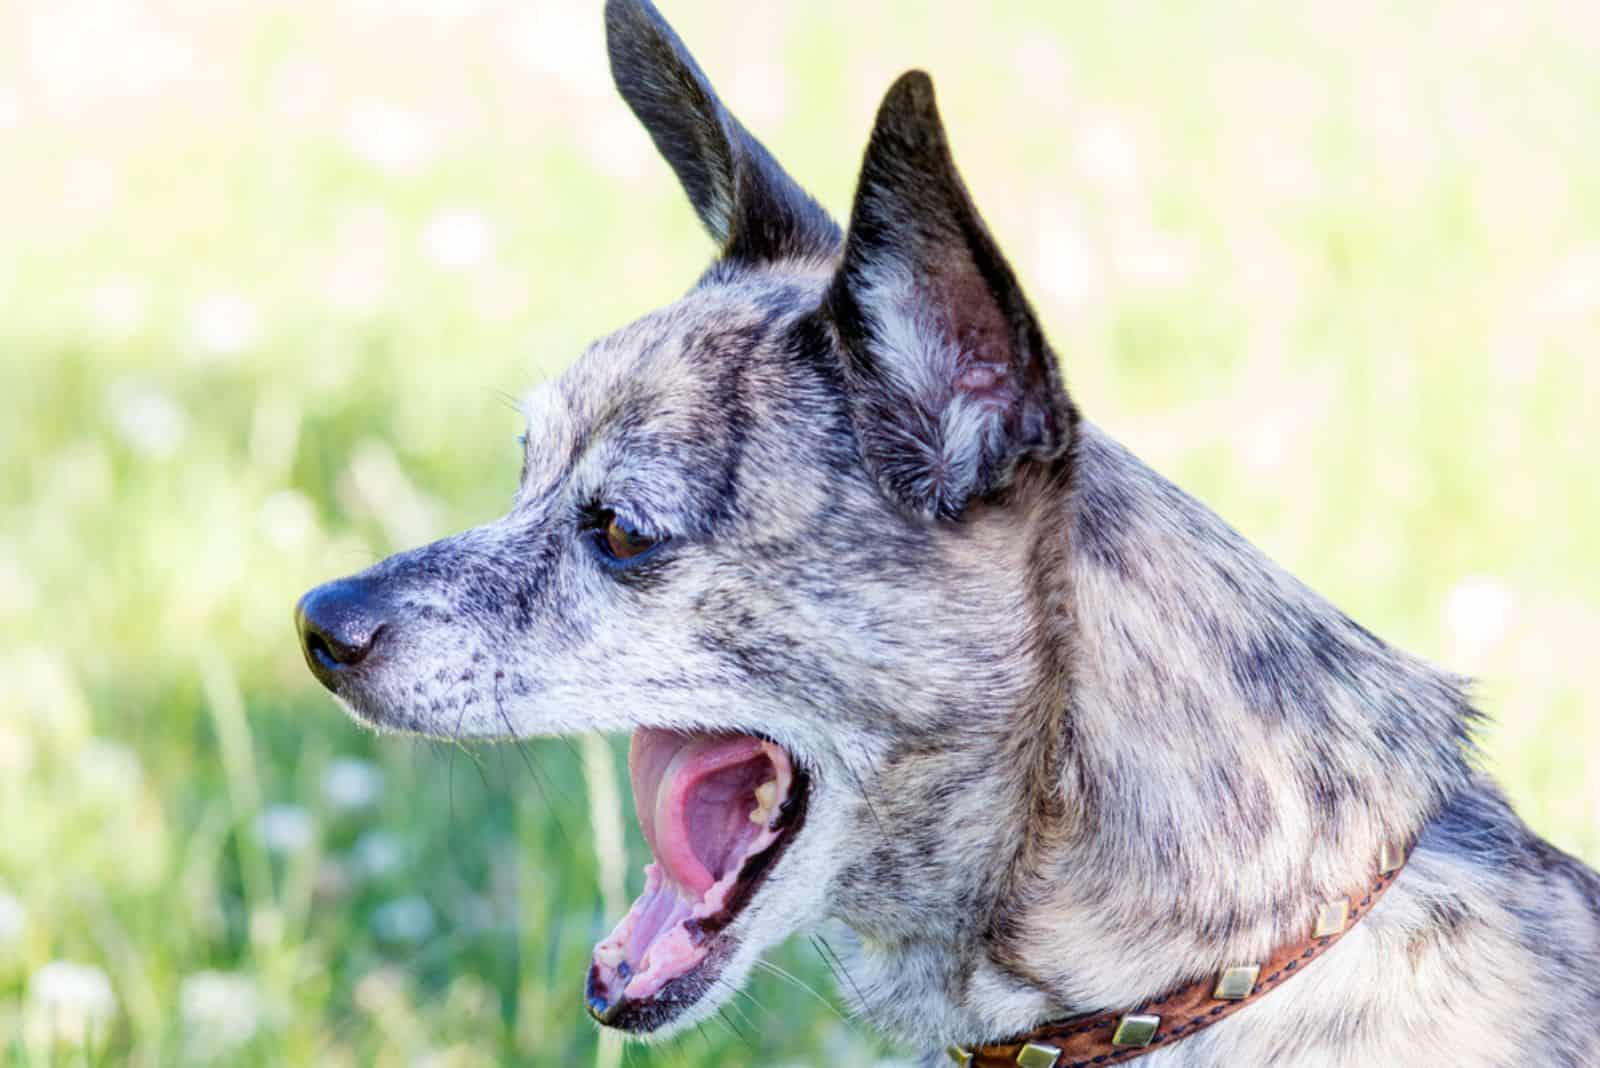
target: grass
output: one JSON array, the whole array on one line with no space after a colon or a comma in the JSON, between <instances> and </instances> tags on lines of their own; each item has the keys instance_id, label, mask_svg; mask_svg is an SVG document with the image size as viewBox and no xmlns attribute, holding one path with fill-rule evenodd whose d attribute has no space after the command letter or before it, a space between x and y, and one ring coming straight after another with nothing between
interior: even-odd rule
<instances>
[{"instance_id":1,"label":"grass","mask_svg":"<svg viewBox=\"0 0 1600 1068\"><path fill-rule=\"evenodd\" d=\"M316 582L497 513L515 482L516 396L563 366L587 340L678 294L709 254L668 172L607 84L596 4L419 2L402 5L16 5L0 9L0 485L0 1064L608 1065L617 1061L580 1012L589 946L615 916L615 859L594 846L617 821L620 750L578 740L470 750L370 736L347 724L304 671L288 625L292 600ZM742 12L680 0L667 9L739 113L825 202L843 212L876 96L906 66L931 68L968 180L1040 307L1083 409L1381 635L1482 679L1486 758L1534 826L1566 848L1600 861L1600 686L1587 661L1600 639L1600 501L1593 414L1600 409L1600 153L1584 121L1600 110L1600 15L1556 0L1462 12L1455 5L1191 6L1179 15L1156 3L957 5L820 3ZM629 1065L872 1064L889 1051L795 984L768 972L718 1022L671 1045L628 1051ZM834 986L813 945L799 940L774 962L829 998ZM85 963L109 980L112 1005L96 1015L97 993L49 962ZM626 819L626 879L635 890L644 847ZM77 1010L92 1036L68 1043Z\"/></svg>"}]
</instances>

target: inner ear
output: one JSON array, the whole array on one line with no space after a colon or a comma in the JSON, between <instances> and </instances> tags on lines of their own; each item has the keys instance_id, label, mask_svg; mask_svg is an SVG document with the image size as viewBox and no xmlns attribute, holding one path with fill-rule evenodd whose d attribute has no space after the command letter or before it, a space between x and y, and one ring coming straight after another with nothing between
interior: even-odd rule
<instances>
[{"instance_id":1,"label":"inner ear","mask_svg":"<svg viewBox=\"0 0 1600 1068\"><path fill-rule=\"evenodd\" d=\"M832 218L797 184L721 102L687 48L649 0L608 0L605 10L608 54L616 86L678 177L703 225L730 259L759 262L791 257L833 257L842 238Z\"/></svg>"},{"instance_id":2,"label":"inner ear","mask_svg":"<svg viewBox=\"0 0 1600 1068\"><path fill-rule=\"evenodd\" d=\"M829 307L843 343L851 406L865 459L886 494L914 513L932 518L959 517L970 501L1006 487L1020 462L1056 460L1067 451L1076 414L1061 385L1056 363L1018 280L985 225L955 167L927 75L911 71L892 87L880 108L859 179L843 260L829 293Z\"/></svg>"}]
</instances>

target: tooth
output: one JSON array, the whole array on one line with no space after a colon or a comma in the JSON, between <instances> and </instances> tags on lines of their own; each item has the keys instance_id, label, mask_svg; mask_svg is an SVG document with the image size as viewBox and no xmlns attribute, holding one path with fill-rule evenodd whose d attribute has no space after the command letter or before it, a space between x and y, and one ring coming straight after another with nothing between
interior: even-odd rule
<instances>
[{"instance_id":1,"label":"tooth","mask_svg":"<svg viewBox=\"0 0 1600 1068\"><path fill-rule=\"evenodd\" d=\"M755 795L758 803L756 808L751 812L749 818L751 822L759 825L766 823L776 803L777 797L777 784L775 779L758 785L755 791Z\"/></svg>"}]
</instances>

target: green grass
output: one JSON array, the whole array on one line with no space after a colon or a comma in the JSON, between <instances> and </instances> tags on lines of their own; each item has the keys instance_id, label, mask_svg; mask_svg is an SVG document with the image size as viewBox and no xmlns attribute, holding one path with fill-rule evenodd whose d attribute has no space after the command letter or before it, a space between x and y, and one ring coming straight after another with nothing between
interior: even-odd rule
<instances>
[{"instance_id":1,"label":"green grass","mask_svg":"<svg viewBox=\"0 0 1600 1068\"><path fill-rule=\"evenodd\" d=\"M677 295L709 254L671 178L608 85L596 3L327 5L303 2L184 9L150 6L109 24L68 3L0 7L0 529L0 1064L607 1065L579 1001L590 945L609 923L579 741L469 750L368 736L346 722L303 670L288 619L300 591L400 547L491 517L508 502L517 471L515 397L568 362L587 340ZM843 212L877 95L906 66L931 68L968 181L1039 305L1083 409L1380 634L1481 679L1488 759L1533 825L1563 846L1600 861L1600 683L1589 664L1600 639L1600 499L1593 414L1600 411L1600 147L1584 133L1600 106L1600 14L1551 0L1468 16L1449 4L1305 6L1109 4L806 4L763 14L680 0L667 8L736 109L828 204ZM668 1046L628 1052L631 1065L872 1064L884 1048L804 991L768 973L719 1021ZM108 976L116 1004L87 1045L47 1041L39 975L52 960L90 964ZM354 757L382 771L382 794L357 811L330 804L321 782L331 763ZM243 981L255 1011L242 1047L203 1028ZM800 940L775 961L831 998L832 984L812 945ZM646 853L627 819L629 889Z\"/></svg>"}]
</instances>

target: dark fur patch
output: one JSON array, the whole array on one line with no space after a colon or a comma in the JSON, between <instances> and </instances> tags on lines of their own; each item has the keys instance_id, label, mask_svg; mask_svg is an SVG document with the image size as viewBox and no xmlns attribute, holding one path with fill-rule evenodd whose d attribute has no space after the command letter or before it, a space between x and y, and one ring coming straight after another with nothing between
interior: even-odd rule
<instances>
[{"instance_id":1,"label":"dark fur patch","mask_svg":"<svg viewBox=\"0 0 1600 1068\"><path fill-rule=\"evenodd\" d=\"M608 0L606 7L607 44L614 80L619 90L681 182L703 224L728 258L742 262L769 262L791 257L830 257L839 245L840 231L826 212L789 177L762 145L725 108L688 50L649 0Z\"/></svg>"}]
</instances>

